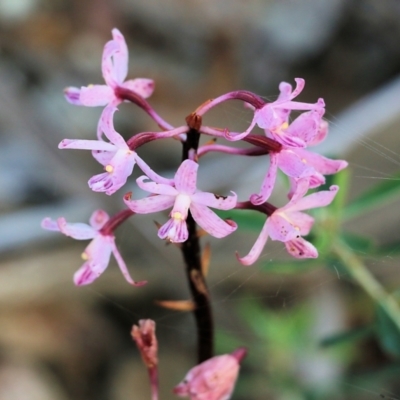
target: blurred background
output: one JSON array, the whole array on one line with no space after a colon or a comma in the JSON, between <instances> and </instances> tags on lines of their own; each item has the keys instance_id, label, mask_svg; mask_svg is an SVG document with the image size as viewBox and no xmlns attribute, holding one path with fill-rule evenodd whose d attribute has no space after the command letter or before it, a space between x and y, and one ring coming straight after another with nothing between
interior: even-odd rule
<instances>
[{"instance_id":1,"label":"blurred background","mask_svg":"<svg viewBox=\"0 0 400 400\"><path fill-rule=\"evenodd\" d=\"M154 79L157 87L149 102L171 125L182 125L186 116L205 100L235 89L249 89L271 101L277 97L279 82L301 77L307 80L300 101L315 102L319 96L325 99L331 136L320 148L326 155L351 161L348 173L339 178L345 196L331 213L318 213L314 241L320 245L320 261L291 263L280 243L268 243L259 262L250 268L240 266L233 253L246 254L257 236L262 218L223 240L201 239L212 244L209 282L215 310L218 353L229 352L239 345L249 346L249 356L244 362L234 400L400 399L400 335L394 319L389 319L379 303L352 274L350 267L329 246L333 238L325 235L332 223L344 233L351 252L395 300L400 278L397 253L400 248L398 174L400 159L398 124L400 117L400 3L396 0L44 0L0 0L0 274L0 400L113 400L150 398L146 372L130 336L131 326L143 317L156 320L160 349L161 399L174 399L171 390L195 363L196 340L192 316L158 307L155 300L186 300L189 295L179 249L157 240L154 218L162 224L167 215L137 216L117 230L117 243L134 279L150 281L146 287L132 288L125 282L114 261L101 278L88 287L75 288L71 278L82 262L80 256L85 244L40 229L42 218L65 216L69 222L86 222L95 208L103 208L111 214L123 208L122 195L131 190L138 196L134 180L141 172L136 170L126 186L111 197L88 190L87 180L101 170L87 151L58 151L57 144L64 138L94 139L101 108L74 107L64 100L63 88L103 82L100 67L103 46L111 37L111 28L118 27L125 37L130 51L129 78L144 77ZM200 187L226 194L235 189L242 197L257 191L268 164L267 158L237 159L211 155L204 158L200 168ZM172 175L180 160L180 147L177 141L161 141L144 146L139 153L159 174ZM233 102L220 106L206 117L207 124L241 131L247 127L253 115L241 104ZM116 128L125 136L158 128L142 111L124 103L116 117ZM285 182L281 179L272 199L278 206L285 203Z\"/></svg>"}]
</instances>

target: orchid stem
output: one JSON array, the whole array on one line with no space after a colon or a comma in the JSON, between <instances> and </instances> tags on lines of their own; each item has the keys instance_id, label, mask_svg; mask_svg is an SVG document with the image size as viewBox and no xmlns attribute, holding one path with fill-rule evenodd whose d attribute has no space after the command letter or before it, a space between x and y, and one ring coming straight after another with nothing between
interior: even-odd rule
<instances>
[{"instance_id":1,"label":"orchid stem","mask_svg":"<svg viewBox=\"0 0 400 400\"><path fill-rule=\"evenodd\" d=\"M187 241L183 242L181 248L186 265L186 271L192 298L195 304L194 315L197 327L198 343L198 362L200 363L212 357L213 355L213 322L211 305L207 285L202 270L200 244L196 224L190 212L187 218L187 225L189 235ZM200 133L194 129L190 129L187 134L187 139L183 144L183 149L182 160L191 159L193 152L196 154L199 142Z\"/></svg>"}]
</instances>

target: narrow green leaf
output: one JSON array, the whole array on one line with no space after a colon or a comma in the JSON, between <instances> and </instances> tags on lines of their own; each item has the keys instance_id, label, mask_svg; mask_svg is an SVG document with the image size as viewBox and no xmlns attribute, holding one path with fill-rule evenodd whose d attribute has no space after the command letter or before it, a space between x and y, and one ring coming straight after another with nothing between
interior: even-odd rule
<instances>
[{"instance_id":1,"label":"narrow green leaf","mask_svg":"<svg viewBox=\"0 0 400 400\"><path fill-rule=\"evenodd\" d=\"M382 181L353 201L344 209L344 217L348 219L362 214L376 207L381 206L395 197L400 195L400 173L397 173Z\"/></svg>"},{"instance_id":2,"label":"narrow green leaf","mask_svg":"<svg viewBox=\"0 0 400 400\"><path fill-rule=\"evenodd\" d=\"M400 358L400 332L398 328L388 316L382 308L378 306L376 313L376 319L377 323L376 327L379 341L384 350L390 354Z\"/></svg>"},{"instance_id":3,"label":"narrow green leaf","mask_svg":"<svg viewBox=\"0 0 400 400\"><path fill-rule=\"evenodd\" d=\"M368 336L372 334L375 328L371 325L366 326L358 327L348 331L339 333L325 338L320 342L320 346L325 348L340 344L346 343L352 341L358 340Z\"/></svg>"},{"instance_id":4,"label":"narrow green leaf","mask_svg":"<svg viewBox=\"0 0 400 400\"><path fill-rule=\"evenodd\" d=\"M363 253L363 254L367 255L375 250L375 247L373 241L369 238L347 232L342 232L340 236L344 241L352 250Z\"/></svg>"}]
</instances>

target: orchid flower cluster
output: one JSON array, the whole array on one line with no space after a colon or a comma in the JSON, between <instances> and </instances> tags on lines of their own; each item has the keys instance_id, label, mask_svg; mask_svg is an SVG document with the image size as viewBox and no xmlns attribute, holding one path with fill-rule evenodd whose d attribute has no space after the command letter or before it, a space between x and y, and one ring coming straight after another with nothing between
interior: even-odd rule
<instances>
[{"instance_id":1,"label":"orchid flower cluster","mask_svg":"<svg viewBox=\"0 0 400 400\"><path fill-rule=\"evenodd\" d=\"M325 175L334 174L347 166L346 161L329 159L306 149L321 142L328 135L328 124L323 118L326 106L321 98L314 103L303 103L295 100L304 88L304 79L296 78L296 88L284 82L279 85L280 93L276 101L267 103L256 94L246 91L234 91L205 102L187 117L185 126L175 127L164 120L151 106L146 99L152 95L155 85L151 79L141 78L126 80L128 69L128 50L123 35L116 29L112 29L112 39L105 45L102 58L102 73L106 84L81 87L68 87L65 91L66 100L75 105L91 107L104 106L98 123L96 138L92 140L64 139L59 145L59 149L72 149L91 150L92 156L101 166L102 172L90 178L88 184L91 190L111 195L129 184L128 179L136 164L143 173L136 181L138 186L150 194L142 199L132 199L132 192L124 193L123 200L127 208L110 217L104 210L95 210L90 219L90 225L82 223L68 223L62 217L55 220L43 219L42 228L59 232L78 240L92 240L81 255L85 262L73 277L76 285L89 285L105 271L112 253L125 278L132 286L143 286L146 282L137 282L132 279L115 243L114 230L125 221L136 214L149 214L170 209L168 220L158 228L158 237L172 243L184 244L199 237L196 226L213 237L223 238L235 232L238 225L231 219L223 219L212 210L255 210L267 215L264 227L247 255L236 257L244 265L252 265L259 258L268 239L283 242L289 254L297 258L314 258L318 256L317 249L303 237L310 232L315 219L302 211L326 206L332 202L338 190L337 186L307 195L308 190L317 188L325 183ZM259 191L240 202L235 191L225 196L203 191L197 187L197 176L201 159L209 152L225 153L234 156L250 156L269 155L269 165ZM230 398L237 375L239 363L245 352L238 350L230 355L214 357L193 369L184 382L175 388L175 393L192 399L219 400ZM156 140L172 138L182 143L184 156L173 177L163 177L153 170L150 165L139 156L138 151L142 145ZM216 106L229 100L238 100L254 111L252 122L244 132L233 132L223 128L203 125L203 115ZM130 102L141 108L161 129L157 132L141 132L126 140L114 128L115 113L122 102ZM278 168L288 177L290 184L288 204L278 207L268 202L276 181ZM155 331L149 322L143 323L143 327L134 329L133 336L141 349L140 330ZM251 147L241 148L230 146L231 141L245 141ZM199 140L203 134L214 140L200 145ZM151 368L154 383L154 365L144 356L145 363ZM263 135L251 133L256 126L265 131ZM215 143L216 139L226 141L224 145ZM203 390L206 395L196 394ZM293 119L292 112L298 116Z\"/></svg>"}]
</instances>

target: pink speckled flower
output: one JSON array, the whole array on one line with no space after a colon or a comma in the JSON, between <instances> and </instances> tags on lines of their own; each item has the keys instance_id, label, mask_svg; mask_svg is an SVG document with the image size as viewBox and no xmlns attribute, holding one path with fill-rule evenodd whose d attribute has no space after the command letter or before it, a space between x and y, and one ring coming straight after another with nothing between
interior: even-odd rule
<instances>
[{"instance_id":1,"label":"pink speckled flower","mask_svg":"<svg viewBox=\"0 0 400 400\"><path fill-rule=\"evenodd\" d=\"M105 172L94 176L88 181L89 186L93 191L100 192L104 192L109 195L113 194L126 183L127 179L131 174L137 158L137 153L131 150L121 135L115 131L113 124L113 115L116 110L116 107L106 107L102 113L99 124L100 138L103 131L109 142L107 142L101 139L97 140L83 140L65 139L60 142L59 149L78 149L91 150L94 157L98 162L104 166Z\"/></svg>"},{"instance_id":2,"label":"pink speckled flower","mask_svg":"<svg viewBox=\"0 0 400 400\"><path fill-rule=\"evenodd\" d=\"M130 90L145 98L150 97L154 89L154 83L152 79L141 78L125 81L128 70L128 49L124 38L118 29L113 29L112 32L113 39L106 43L103 51L102 62L102 72L106 85L91 85L79 88L73 87L69 87L65 89L65 98L71 103L76 105L91 106L104 106L111 103L116 105L123 101L116 95L115 90L119 87Z\"/></svg>"},{"instance_id":3,"label":"pink speckled flower","mask_svg":"<svg viewBox=\"0 0 400 400\"><path fill-rule=\"evenodd\" d=\"M182 397L188 397L192 400L228 400L232 395L239 371L240 367L240 362L246 354L246 350L242 348L230 354L218 356L212 358L198 365L190 370L182 382L174 388L174 393Z\"/></svg>"},{"instance_id":4,"label":"pink speckled flower","mask_svg":"<svg viewBox=\"0 0 400 400\"><path fill-rule=\"evenodd\" d=\"M289 197L291 197L296 187L296 182L300 179L309 178L309 188L315 188L325 183L325 179L323 175L330 174L334 174L347 167L348 163L343 160L332 160L315 153L308 151L301 147L291 146L282 143L282 149L277 152L270 151L270 166L263 182L259 193L251 195L251 203L258 205L267 201L272 192L275 183L278 168L286 175L288 176L291 182L291 186ZM328 129L328 123L321 119L321 115L319 111L310 111L302 114L289 125L285 129L281 127L280 131L286 136L303 143L305 146L318 144L326 137ZM276 133L276 135L281 135L282 133Z\"/></svg>"},{"instance_id":5,"label":"pink speckled flower","mask_svg":"<svg viewBox=\"0 0 400 400\"><path fill-rule=\"evenodd\" d=\"M147 282L135 282L130 276L128 270L116 246L114 235L102 233L102 229L109 219L108 214L102 210L98 210L92 213L90 220L90 225L82 223L67 223L65 219L61 217L54 221L49 218L45 218L41 223L42 228L53 231L58 231L69 237L79 240L93 239L82 254L82 258L86 261L74 275L74 283L79 286L90 284L102 274L109 264L111 254L112 252L126 280L131 284L139 287Z\"/></svg>"},{"instance_id":6,"label":"pink speckled flower","mask_svg":"<svg viewBox=\"0 0 400 400\"><path fill-rule=\"evenodd\" d=\"M321 191L304 197L309 187L308 179L302 179L297 182L296 190L288 204L281 208L276 209L267 219L258 238L249 253L244 257L238 257L238 260L245 265L251 265L258 259L269 237L273 240L284 242L287 250L291 255L297 258L316 258L318 253L315 247L301 237L309 233L314 222L314 218L300 211L325 206L332 202L338 190L338 186L331 186L329 191Z\"/></svg>"},{"instance_id":7,"label":"pink speckled flower","mask_svg":"<svg viewBox=\"0 0 400 400\"><path fill-rule=\"evenodd\" d=\"M131 200L129 192L125 197L124 201L129 208L136 213L141 214L151 213L167 209L173 207L170 213L170 219L159 229L158 236L163 239L167 239L172 242L183 242L187 240L188 236L188 232L186 222L189 210L197 224L211 235L218 238L224 237L236 230L237 226L233 221L226 222L219 217L212 211L208 207L224 210L228 210L234 208L236 204L237 198L236 194L226 197L219 196L209 193L198 191L196 187L198 164L191 160L184 160L176 172L172 185L166 184L158 179L153 182L144 182L147 178L145 175L137 179L137 183L140 188L156 195L137 200Z\"/></svg>"},{"instance_id":8,"label":"pink speckled flower","mask_svg":"<svg viewBox=\"0 0 400 400\"><path fill-rule=\"evenodd\" d=\"M260 109L255 109L253 119L248 129L244 132L238 135L232 136L227 135L230 140L241 140L251 132L255 125L270 132L271 136L276 140L285 145L299 147L305 147L305 142L301 139L293 136L288 132L283 129L288 127L289 115L292 110L315 110L322 115L324 111L325 102L321 98L315 104L293 101L293 99L299 95L303 89L305 84L304 79L296 78L296 88L292 92L292 86L286 82L282 82L279 87L280 91L280 95L276 101L263 105Z\"/></svg>"}]
</instances>

